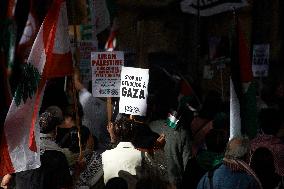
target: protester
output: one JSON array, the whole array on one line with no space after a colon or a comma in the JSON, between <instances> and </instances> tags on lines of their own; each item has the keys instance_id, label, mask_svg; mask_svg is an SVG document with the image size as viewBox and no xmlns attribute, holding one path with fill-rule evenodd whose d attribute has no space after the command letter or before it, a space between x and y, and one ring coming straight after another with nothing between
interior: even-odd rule
<instances>
[{"instance_id":1,"label":"protester","mask_svg":"<svg viewBox=\"0 0 284 189\"><path fill-rule=\"evenodd\" d=\"M259 121L259 126L261 130L257 136L251 142L251 154L253 154L256 149L260 147L264 147L269 149L272 153L274 158L274 162L276 170L276 173L280 175L280 176L284 176L284 142L279 138L275 135L278 133L281 123L281 116L280 112L276 109L272 108L267 108L269 109L262 109L259 113L258 119Z\"/></svg>"},{"instance_id":2,"label":"protester","mask_svg":"<svg viewBox=\"0 0 284 189\"><path fill-rule=\"evenodd\" d=\"M193 156L196 156L198 152L204 148L204 143L206 134L213 128L213 121L215 116L222 111L223 102L222 101L220 94L217 92L212 90L208 92L208 93L205 97L201 110L199 111L198 116L195 116L191 124L191 131L193 136L193 140L192 149Z\"/></svg>"},{"instance_id":3,"label":"protester","mask_svg":"<svg viewBox=\"0 0 284 189\"><path fill-rule=\"evenodd\" d=\"M132 143L134 136L134 130L133 121L129 121L127 118L123 118L113 123L111 123L108 125L112 139L116 141L118 144L115 149L107 150L102 153L102 161L104 173L104 182L107 183L109 179L114 177L118 177L119 171L125 171L133 175L140 176L139 170L141 170L142 162L142 152L136 149L135 148ZM129 186L129 188L134 188L134 186Z\"/></svg>"},{"instance_id":4,"label":"protester","mask_svg":"<svg viewBox=\"0 0 284 189\"><path fill-rule=\"evenodd\" d=\"M74 77L75 87L79 92L79 100L82 106L84 115L82 119L82 124L89 128L89 129L91 133L98 141L98 147L100 152L103 152L107 147L109 143L110 139L109 140L109 135L106 128L107 122L107 110L106 103L105 101L98 98L93 97L91 93L84 87L80 80L80 77L79 72L75 72Z\"/></svg>"},{"instance_id":5,"label":"protester","mask_svg":"<svg viewBox=\"0 0 284 189\"><path fill-rule=\"evenodd\" d=\"M57 126L57 131L56 140L57 144L61 147L68 161L69 166L73 173L73 180L75 184L75 188L79 188L82 186L87 186L89 187L95 185L102 176L103 174L101 159L100 155L96 152L94 152L93 144L94 142L92 137L88 128L84 126L80 126L80 130L81 146L83 158L83 166L78 165L78 161L80 156L80 151L78 133L78 129L76 125L76 114L73 107L69 106L65 110L63 114L64 115L64 119L63 123ZM82 109L78 107L78 114L79 124L81 124L81 119L83 115ZM76 169L80 169L80 172L75 173Z\"/></svg>"},{"instance_id":6,"label":"protester","mask_svg":"<svg viewBox=\"0 0 284 189\"><path fill-rule=\"evenodd\" d=\"M163 91L159 91L156 95L156 98L153 103L154 105L153 114L155 115L155 119L149 123L150 128L154 131L160 134L165 136L165 144L164 151L166 159L166 164L168 177L169 181L173 187L177 188L181 188L182 181L182 177L184 173L187 163L191 156L191 144L189 126L193 116L193 112L189 111L184 111L182 110L177 113L176 118L180 119L175 127L175 128L167 126L167 118L171 110L176 110L178 106L177 96L178 94L172 91L168 93Z\"/></svg>"},{"instance_id":7,"label":"protester","mask_svg":"<svg viewBox=\"0 0 284 189\"><path fill-rule=\"evenodd\" d=\"M223 158L223 162L219 167L214 170L207 172L201 179L198 184L197 189L210 189L214 188L223 189L262 189L262 185L254 172L244 160L248 158L247 157L249 152L249 139L241 137L237 137L230 140L227 146L224 159Z\"/></svg>"},{"instance_id":8,"label":"protester","mask_svg":"<svg viewBox=\"0 0 284 189\"><path fill-rule=\"evenodd\" d=\"M197 156L190 159L186 168L183 178L183 188L186 189L196 189L198 182L207 171L213 170L218 167L222 164L225 150L228 139L227 135L223 130L219 129L211 129L207 134L205 138L206 150L202 150Z\"/></svg>"},{"instance_id":9,"label":"protester","mask_svg":"<svg viewBox=\"0 0 284 189\"><path fill-rule=\"evenodd\" d=\"M260 147L256 149L252 156L250 165L252 169L253 169L260 180L264 189L272 189L276 188L279 184L281 180L281 178L275 171L274 161L273 156L270 150L269 149Z\"/></svg>"},{"instance_id":10,"label":"protester","mask_svg":"<svg viewBox=\"0 0 284 189\"><path fill-rule=\"evenodd\" d=\"M70 174L68 164L65 155L61 151L59 146L55 142L55 136L56 126L60 124L63 118L59 116L63 114L58 107L53 107L48 109L49 111L44 112L40 117L39 121L40 131L41 132L40 139L41 166L37 169L16 173L16 189L48 189L52 188L56 189L67 188L72 188L72 178Z\"/></svg>"}]
</instances>

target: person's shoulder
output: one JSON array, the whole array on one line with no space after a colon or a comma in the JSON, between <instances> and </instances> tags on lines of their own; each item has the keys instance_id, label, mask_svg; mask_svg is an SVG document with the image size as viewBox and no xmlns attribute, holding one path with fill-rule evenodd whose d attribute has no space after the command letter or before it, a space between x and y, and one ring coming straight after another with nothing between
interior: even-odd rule
<instances>
[{"instance_id":1,"label":"person's shoulder","mask_svg":"<svg viewBox=\"0 0 284 189\"><path fill-rule=\"evenodd\" d=\"M48 161L59 162L59 163L65 160L66 160L66 158L63 152L55 150L46 150L41 156L41 160L46 161L44 160Z\"/></svg>"}]
</instances>

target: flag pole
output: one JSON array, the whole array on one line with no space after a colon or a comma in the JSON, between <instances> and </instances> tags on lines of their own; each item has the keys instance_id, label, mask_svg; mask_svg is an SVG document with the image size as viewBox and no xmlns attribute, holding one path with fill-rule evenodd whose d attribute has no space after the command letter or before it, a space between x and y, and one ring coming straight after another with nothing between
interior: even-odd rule
<instances>
[{"instance_id":1,"label":"flag pole","mask_svg":"<svg viewBox=\"0 0 284 189\"><path fill-rule=\"evenodd\" d=\"M75 112L75 120L76 126L78 130L79 149L79 163L83 158L83 153L81 139L81 135L80 120L78 112L78 105L77 94L75 86L75 70L72 76L72 92L73 104L73 108ZM68 18L71 18L72 21L69 20L69 22L73 22L70 24L72 24L74 37L75 50L74 59L74 66L72 67L76 68L78 65L79 59L78 44L77 46L78 39L77 26L74 20L76 10L75 12L76 7L72 2L71 4L70 15L72 15ZM78 76L79 78L79 75Z\"/></svg>"}]
</instances>

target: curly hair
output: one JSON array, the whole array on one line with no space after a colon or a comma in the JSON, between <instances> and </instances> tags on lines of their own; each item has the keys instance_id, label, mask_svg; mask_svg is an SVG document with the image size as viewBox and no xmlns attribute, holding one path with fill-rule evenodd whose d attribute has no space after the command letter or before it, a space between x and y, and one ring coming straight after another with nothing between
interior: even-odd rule
<instances>
[{"instance_id":1,"label":"curly hair","mask_svg":"<svg viewBox=\"0 0 284 189\"><path fill-rule=\"evenodd\" d=\"M40 115L39 120L40 132L46 134L51 132L54 131L57 125L61 124L62 120L62 112L60 108L56 106L50 106L45 112Z\"/></svg>"},{"instance_id":2,"label":"curly hair","mask_svg":"<svg viewBox=\"0 0 284 189\"><path fill-rule=\"evenodd\" d=\"M114 124L114 134L119 142L132 142L133 139L135 134L134 131L135 124L136 124L134 120L131 120L125 117L120 118L122 119L117 120Z\"/></svg>"}]
</instances>

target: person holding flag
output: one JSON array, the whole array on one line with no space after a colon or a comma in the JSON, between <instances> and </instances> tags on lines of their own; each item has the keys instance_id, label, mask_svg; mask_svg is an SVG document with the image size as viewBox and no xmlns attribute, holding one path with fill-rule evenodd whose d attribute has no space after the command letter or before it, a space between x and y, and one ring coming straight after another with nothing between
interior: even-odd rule
<instances>
[{"instance_id":1,"label":"person holding flag","mask_svg":"<svg viewBox=\"0 0 284 189\"><path fill-rule=\"evenodd\" d=\"M3 134L1 138L0 153L0 176L38 168L40 167L39 138L38 117L42 99L44 93L45 85L48 79L70 75L72 75L73 71L72 58L70 48L70 42L68 36L68 23L67 18L66 5L64 0L54 0L37 35L29 56L28 61L24 68L23 78L17 89L5 121Z\"/></svg>"}]
</instances>

